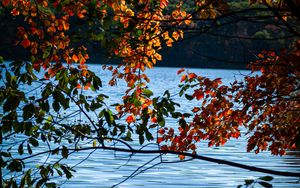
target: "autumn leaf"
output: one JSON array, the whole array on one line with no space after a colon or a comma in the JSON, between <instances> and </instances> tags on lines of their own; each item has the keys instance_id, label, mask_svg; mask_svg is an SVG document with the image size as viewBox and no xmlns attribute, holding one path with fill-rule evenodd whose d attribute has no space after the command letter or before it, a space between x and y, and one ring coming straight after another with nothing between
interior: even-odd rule
<instances>
[{"instance_id":1,"label":"autumn leaf","mask_svg":"<svg viewBox=\"0 0 300 188\"><path fill-rule=\"evenodd\" d=\"M178 40L180 35L179 34L177 31L175 31L172 33L172 37L176 40Z\"/></svg>"},{"instance_id":2,"label":"autumn leaf","mask_svg":"<svg viewBox=\"0 0 300 188\"><path fill-rule=\"evenodd\" d=\"M21 44L24 48L28 48L31 44L30 40L29 40L26 38L22 40L24 41L21 42Z\"/></svg>"},{"instance_id":3,"label":"autumn leaf","mask_svg":"<svg viewBox=\"0 0 300 188\"><path fill-rule=\"evenodd\" d=\"M163 134L165 133L165 129L162 128L158 130L158 133L162 135Z\"/></svg>"},{"instance_id":4,"label":"autumn leaf","mask_svg":"<svg viewBox=\"0 0 300 188\"><path fill-rule=\"evenodd\" d=\"M73 61L77 63L79 59L77 55L75 54L73 54L72 57Z\"/></svg>"},{"instance_id":5,"label":"autumn leaf","mask_svg":"<svg viewBox=\"0 0 300 188\"><path fill-rule=\"evenodd\" d=\"M3 0L2 3L4 6L8 6L10 4L10 0Z\"/></svg>"},{"instance_id":6,"label":"autumn leaf","mask_svg":"<svg viewBox=\"0 0 300 188\"><path fill-rule=\"evenodd\" d=\"M76 86L77 89L81 89L83 87L78 83Z\"/></svg>"},{"instance_id":7,"label":"autumn leaf","mask_svg":"<svg viewBox=\"0 0 300 188\"><path fill-rule=\"evenodd\" d=\"M189 79L193 79L197 77L198 76L194 73L189 73L188 76Z\"/></svg>"},{"instance_id":8,"label":"autumn leaf","mask_svg":"<svg viewBox=\"0 0 300 188\"><path fill-rule=\"evenodd\" d=\"M11 12L12 15L15 16L19 15L20 13L15 7Z\"/></svg>"},{"instance_id":9,"label":"autumn leaf","mask_svg":"<svg viewBox=\"0 0 300 188\"><path fill-rule=\"evenodd\" d=\"M193 113L197 113L200 109L199 107L194 107L192 111Z\"/></svg>"},{"instance_id":10,"label":"autumn leaf","mask_svg":"<svg viewBox=\"0 0 300 188\"><path fill-rule=\"evenodd\" d=\"M135 121L135 117L132 115L131 115L126 118L126 122L129 124Z\"/></svg>"},{"instance_id":11,"label":"autumn leaf","mask_svg":"<svg viewBox=\"0 0 300 188\"><path fill-rule=\"evenodd\" d=\"M183 69L182 67L181 69L177 71L177 75L178 75L185 71L184 67Z\"/></svg>"},{"instance_id":12,"label":"autumn leaf","mask_svg":"<svg viewBox=\"0 0 300 188\"><path fill-rule=\"evenodd\" d=\"M163 138L162 137L158 137L157 139L157 143L160 144L163 140Z\"/></svg>"},{"instance_id":13,"label":"autumn leaf","mask_svg":"<svg viewBox=\"0 0 300 188\"><path fill-rule=\"evenodd\" d=\"M90 88L91 84L90 82L88 83L84 86L84 90L88 90Z\"/></svg>"},{"instance_id":14,"label":"autumn leaf","mask_svg":"<svg viewBox=\"0 0 300 188\"><path fill-rule=\"evenodd\" d=\"M161 0L160 5L161 8L163 9L168 6L168 2L169 4L168 0Z\"/></svg>"},{"instance_id":15,"label":"autumn leaf","mask_svg":"<svg viewBox=\"0 0 300 188\"><path fill-rule=\"evenodd\" d=\"M151 122L156 123L157 123L157 119L158 118L154 117L152 119L151 117Z\"/></svg>"},{"instance_id":16,"label":"autumn leaf","mask_svg":"<svg viewBox=\"0 0 300 188\"><path fill-rule=\"evenodd\" d=\"M182 75L180 82L182 82L186 80L187 76L188 75L183 74L185 75Z\"/></svg>"}]
</instances>

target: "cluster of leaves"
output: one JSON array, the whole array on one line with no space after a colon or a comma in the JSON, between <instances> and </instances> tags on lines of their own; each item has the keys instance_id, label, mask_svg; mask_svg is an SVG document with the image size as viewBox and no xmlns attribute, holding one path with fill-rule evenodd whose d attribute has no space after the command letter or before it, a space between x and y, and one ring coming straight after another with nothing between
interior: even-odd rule
<instances>
[{"instance_id":1,"label":"cluster of leaves","mask_svg":"<svg viewBox=\"0 0 300 188\"><path fill-rule=\"evenodd\" d=\"M299 101L300 75L298 63L299 63L299 41L297 41L293 50L289 52L282 51L279 55L272 51L264 51L258 55L258 60L250 65L253 72L250 76L245 76L244 81L231 83L229 86L223 85L220 78L213 80L199 76L194 73L183 74L181 80L184 84L180 85L181 89L179 95L184 96L188 100L195 100L201 102L192 109L193 115L193 120L188 123L183 118L179 120L179 134L174 134L174 129L163 128L158 132L162 135L157 142L170 142L170 145L162 145L163 149L183 151L191 149L195 152L196 148L195 143L201 140L209 140L208 146L214 146L224 145L231 138L237 138L241 135L240 128L242 126L246 128L249 135L247 151L254 150L256 154L261 151L268 150L273 154L278 155L284 155L287 149L292 149L299 148L299 107L300 109ZM190 89L192 94L189 93Z\"/></svg>"},{"instance_id":2,"label":"cluster of leaves","mask_svg":"<svg viewBox=\"0 0 300 188\"><path fill-rule=\"evenodd\" d=\"M103 101L106 96L100 94L93 96L82 95L83 88L78 90L78 81L83 79L82 75L79 69L61 69L56 73L55 78L47 80L37 75L31 63L19 61L10 63L9 65L1 61L1 79L4 85L1 85L0 101L3 111L1 111L1 141L6 143L0 154L1 158L1 168L5 168L11 173L15 173L15 176L7 177L3 173L3 187L14 187L18 181L18 186L30 186L34 185L40 187L44 185L51 186L56 183L50 181L50 177L57 176L71 178L73 169L59 162L73 153L68 149L72 148L76 149L79 141L89 139L97 141L102 144L104 135L108 136L113 133L109 128L103 129L103 123L105 118L103 114L108 113L109 115L109 110L103 108L99 116L98 124L90 120L91 126L83 121L72 121L72 123L67 123L75 116L79 116L89 111L95 112L105 105ZM102 81L91 72L87 71L90 77L83 81L89 82L92 90L99 90ZM29 168L32 164L27 160L44 154L48 155L47 160L39 165L35 168ZM56 162L48 163L50 155L55 156ZM40 151L39 147L45 147L45 151ZM32 92L25 89L32 88ZM20 139L14 139L22 135Z\"/></svg>"}]
</instances>

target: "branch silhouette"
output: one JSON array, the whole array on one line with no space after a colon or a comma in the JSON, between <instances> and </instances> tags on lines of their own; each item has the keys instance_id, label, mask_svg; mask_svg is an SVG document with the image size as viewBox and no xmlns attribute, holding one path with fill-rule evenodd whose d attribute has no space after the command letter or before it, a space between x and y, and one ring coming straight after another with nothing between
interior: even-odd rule
<instances>
[{"instance_id":1,"label":"branch silhouette","mask_svg":"<svg viewBox=\"0 0 300 188\"><path fill-rule=\"evenodd\" d=\"M281 176L292 177L296 177L300 178L300 172L289 172L274 170L258 167L243 164L226 160L209 157L201 155L194 154L186 152L182 152L169 150L141 150L124 148L116 147L99 146L97 147L86 147L84 148L72 149L70 147L69 151L81 151L99 149L114 151L125 152L129 153L150 154L165 154L182 155L196 159L215 163L220 164L222 164L247 170L259 172L269 174ZM33 157L48 153L54 151L52 150L42 152L38 153L20 159L18 159L23 161L24 160L29 159ZM62 149L63 148L58 149L61 151Z\"/></svg>"}]
</instances>

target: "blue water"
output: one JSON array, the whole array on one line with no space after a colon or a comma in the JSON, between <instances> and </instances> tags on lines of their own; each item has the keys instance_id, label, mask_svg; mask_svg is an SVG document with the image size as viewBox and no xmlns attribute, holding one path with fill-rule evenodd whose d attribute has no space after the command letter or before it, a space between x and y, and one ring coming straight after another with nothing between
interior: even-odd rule
<instances>
[{"instance_id":1,"label":"blue water","mask_svg":"<svg viewBox=\"0 0 300 188\"><path fill-rule=\"evenodd\" d=\"M155 160L139 169L140 174L122 183L117 187L217 187L235 187L240 184L244 184L244 179L254 179L267 175L261 173L249 171L232 167L199 160L193 160L188 162L170 163L164 163L151 167L161 161L158 157ZM121 182L140 167L157 156L153 154L136 154L130 157L128 153L105 151L94 151L86 160L91 151L83 151L72 155L65 161L71 166L76 164L76 172L71 180L65 182L58 180L61 184L61 187L70 187L74 188L85 187L110 187ZM273 156L266 152L259 153L258 155L246 152L246 137L242 137L237 140L231 140L223 147L207 147L207 142L200 142L198 146L198 153L205 156L217 158L254 166L259 167L283 171L296 172L300 172L300 152L294 151L285 156ZM155 96L161 96L165 90L169 90L171 94L179 91L178 85L180 78L176 73L179 68L165 68L157 67L146 72L150 79L149 88L153 91ZM111 87L107 84L111 74L110 72L102 70L100 65L90 65L90 68L96 72L101 78L103 82L103 87L100 92L110 96L109 103L113 104L120 101L126 89L126 84L120 80L116 86ZM191 69L188 71L212 78L223 77L223 83L227 84L231 82L235 79L242 79L243 75L249 74L249 71L227 70L203 69ZM300 187L297 178L274 176L272 183L274 187ZM191 103L181 99L178 97L174 97L181 104L180 111L187 111L191 110ZM170 162L179 160L177 156L169 155L162 155L164 160ZM177 123L173 120L168 120L166 125L171 126ZM140 147L137 140L133 142L133 146L137 149ZM158 149L153 145L149 145L144 149ZM38 159L43 162L47 156ZM143 171L145 169L150 167L150 169ZM45 149L41 146L40 150ZM84 158L84 162L80 163Z\"/></svg>"}]
</instances>

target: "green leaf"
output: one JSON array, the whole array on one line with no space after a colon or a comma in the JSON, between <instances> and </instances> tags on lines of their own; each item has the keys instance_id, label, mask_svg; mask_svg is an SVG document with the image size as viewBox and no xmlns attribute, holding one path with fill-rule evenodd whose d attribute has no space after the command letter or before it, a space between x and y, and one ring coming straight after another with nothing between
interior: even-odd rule
<instances>
[{"instance_id":1,"label":"green leaf","mask_svg":"<svg viewBox=\"0 0 300 188\"><path fill-rule=\"evenodd\" d=\"M258 179L266 181L272 181L273 179L273 177L271 176L266 176L262 177L258 178Z\"/></svg>"},{"instance_id":2,"label":"green leaf","mask_svg":"<svg viewBox=\"0 0 300 188\"><path fill-rule=\"evenodd\" d=\"M67 179L69 179L73 176L72 175L71 171L75 171L74 170L66 166L62 165L61 164L61 168L66 175Z\"/></svg>"},{"instance_id":3,"label":"green leaf","mask_svg":"<svg viewBox=\"0 0 300 188\"><path fill-rule=\"evenodd\" d=\"M33 146L35 147L39 146L39 142L34 138L33 137L29 138L28 142Z\"/></svg>"},{"instance_id":4,"label":"green leaf","mask_svg":"<svg viewBox=\"0 0 300 188\"><path fill-rule=\"evenodd\" d=\"M46 183L45 186L48 188L53 188L57 187L56 184L57 183L51 182L50 183Z\"/></svg>"},{"instance_id":5,"label":"green leaf","mask_svg":"<svg viewBox=\"0 0 300 188\"><path fill-rule=\"evenodd\" d=\"M32 154L32 150L30 145L28 143L27 146L27 150L30 155Z\"/></svg>"},{"instance_id":6,"label":"green leaf","mask_svg":"<svg viewBox=\"0 0 300 188\"><path fill-rule=\"evenodd\" d=\"M20 102L20 98L16 96L9 96L3 106L3 110L4 112L8 112L14 110L19 106Z\"/></svg>"},{"instance_id":7,"label":"green leaf","mask_svg":"<svg viewBox=\"0 0 300 188\"><path fill-rule=\"evenodd\" d=\"M102 88L102 83L99 77L95 76L94 75L92 84L95 90L98 90L101 86Z\"/></svg>"},{"instance_id":8,"label":"green leaf","mask_svg":"<svg viewBox=\"0 0 300 188\"><path fill-rule=\"evenodd\" d=\"M31 103L29 104L25 106L24 105L23 112L23 119L26 120L27 120L33 116L35 112L35 106Z\"/></svg>"},{"instance_id":9,"label":"green leaf","mask_svg":"<svg viewBox=\"0 0 300 188\"><path fill-rule=\"evenodd\" d=\"M55 101L56 102L60 103L63 108L65 109L69 108L69 100L66 98L65 97L60 91L56 89L53 94L53 97Z\"/></svg>"},{"instance_id":10,"label":"green leaf","mask_svg":"<svg viewBox=\"0 0 300 188\"><path fill-rule=\"evenodd\" d=\"M7 169L11 171L12 172L18 172L22 171L23 167L23 163L19 160L13 159L13 160L7 167Z\"/></svg>"},{"instance_id":11,"label":"green leaf","mask_svg":"<svg viewBox=\"0 0 300 188\"><path fill-rule=\"evenodd\" d=\"M185 95L186 99L189 100L193 100L195 98L193 96L186 94Z\"/></svg>"},{"instance_id":12,"label":"green leaf","mask_svg":"<svg viewBox=\"0 0 300 188\"><path fill-rule=\"evenodd\" d=\"M166 125L165 124L165 119L163 117L159 116L158 116L157 120L159 125L162 126Z\"/></svg>"},{"instance_id":13,"label":"green leaf","mask_svg":"<svg viewBox=\"0 0 300 188\"><path fill-rule=\"evenodd\" d=\"M272 188L273 187L270 183L264 182L257 182L264 187L268 188Z\"/></svg>"},{"instance_id":14,"label":"green leaf","mask_svg":"<svg viewBox=\"0 0 300 188\"><path fill-rule=\"evenodd\" d=\"M23 147L23 143L19 145L18 150L18 152L21 156L24 152Z\"/></svg>"},{"instance_id":15,"label":"green leaf","mask_svg":"<svg viewBox=\"0 0 300 188\"><path fill-rule=\"evenodd\" d=\"M141 146L144 142L144 137L141 133L141 135L139 135L139 142Z\"/></svg>"},{"instance_id":16,"label":"green leaf","mask_svg":"<svg viewBox=\"0 0 300 188\"><path fill-rule=\"evenodd\" d=\"M0 156L7 157L11 157L11 153L9 152L0 152Z\"/></svg>"},{"instance_id":17,"label":"green leaf","mask_svg":"<svg viewBox=\"0 0 300 188\"><path fill-rule=\"evenodd\" d=\"M246 180L244 180L246 185L250 185L255 182L253 181L255 180L250 179Z\"/></svg>"},{"instance_id":18,"label":"green leaf","mask_svg":"<svg viewBox=\"0 0 300 188\"><path fill-rule=\"evenodd\" d=\"M97 102L93 101L92 102L90 106L90 108L93 112L94 111L97 109L101 108L103 105Z\"/></svg>"},{"instance_id":19,"label":"green leaf","mask_svg":"<svg viewBox=\"0 0 300 188\"><path fill-rule=\"evenodd\" d=\"M60 110L60 106L58 102L55 100L52 105L52 106L56 113L57 112Z\"/></svg>"},{"instance_id":20,"label":"green leaf","mask_svg":"<svg viewBox=\"0 0 300 188\"><path fill-rule=\"evenodd\" d=\"M170 98L170 94L168 90L166 90L163 95L163 96L167 96L165 97Z\"/></svg>"},{"instance_id":21,"label":"green leaf","mask_svg":"<svg viewBox=\"0 0 300 188\"><path fill-rule=\"evenodd\" d=\"M62 151L61 153L63 158L67 158L69 153L69 151L67 147L63 146Z\"/></svg>"},{"instance_id":22,"label":"green leaf","mask_svg":"<svg viewBox=\"0 0 300 188\"><path fill-rule=\"evenodd\" d=\"M105 109L104 114L105 118L109 126L111 125L114 120L114 118L111 111L110 110L106 111Z\"/></svg>"},{"instance_id":23,"label":"green leaf","mask_svg":"<svg viewBox=\"0 0 300 188\"><path fill-rule=\"evenodd\" d=\"M149 141L154 139L151 133L147 130L145 133L146 135L147 140Z\"/></svg>"},{"instance_id":24,"label":"green leaf","mask_svg":"<svg viewBox=\"0 0 300 188\"><path fill-rule=\"evenodd\" d=\"M143 92L144 95L148 97L152 96L153 94L153 92L152 91L148 89L144 89Z\"/></svg>"},{"instance_id":25,"label":"green leaf","mask_svg":"<svg viewBox=\"0 0 300 188\"><path fill-rule=\"evenodd\" d=\"M52 91L52 86L49 82L45 88L42 93L42 97L45 99L49 97L51 95Z\"/></svg>"}]
</instances>

